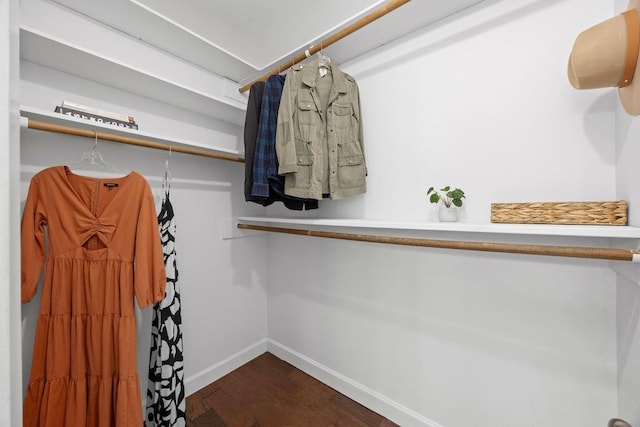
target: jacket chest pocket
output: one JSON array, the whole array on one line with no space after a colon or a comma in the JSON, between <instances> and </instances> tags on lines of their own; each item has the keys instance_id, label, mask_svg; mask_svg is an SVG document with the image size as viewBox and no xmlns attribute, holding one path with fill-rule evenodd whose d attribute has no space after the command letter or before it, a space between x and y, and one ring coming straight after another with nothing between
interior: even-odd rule
<instances>
[{"instance_id":1,"label":"jacket chest pocket","mask_svg":"<svg viewBox=\"0 0 640 427\"><path fill-rule=\"evenodd\" d=\"M298 102L297 115L298 123L306 125L311 125L315 124L318 119L318 114L317 109L315 103L311 100L299 100Z\"/></svg>"},{"instance_id":2,"label":"jacket chest pocket","mask_svg":"<svg viewBox=\"0 0 640 427\"><path fill-rule=\"evenodd\" d=\"M335 128L344 129L348 128L352 126L353 110L351 104L333 103L329 109L328 113L331 117L332 123Z\"/></svg>"}]
</instances>

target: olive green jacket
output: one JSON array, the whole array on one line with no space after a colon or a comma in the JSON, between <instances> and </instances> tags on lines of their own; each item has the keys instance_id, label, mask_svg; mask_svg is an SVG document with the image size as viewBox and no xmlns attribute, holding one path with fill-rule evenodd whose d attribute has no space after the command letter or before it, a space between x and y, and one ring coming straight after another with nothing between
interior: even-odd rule
<instances>
[{"instance_id":1,"label":"olive green jacket","mask_svg":"<svg viewBox=\"0 0 640 427\"><path fill-rule=\"evenodd\" d=\"M292 67L287 74L278 113L276 137L276 150L279 163L278 173L285 176L285 194L296 197L321 200L325 194L332 199L340 199L366 192L366 168L363 143L363 134L358 87L353 77L343 72L331 61L330 73L321 78L318 69L318 60L311 63Z\"/></svg>"}]
</instances>

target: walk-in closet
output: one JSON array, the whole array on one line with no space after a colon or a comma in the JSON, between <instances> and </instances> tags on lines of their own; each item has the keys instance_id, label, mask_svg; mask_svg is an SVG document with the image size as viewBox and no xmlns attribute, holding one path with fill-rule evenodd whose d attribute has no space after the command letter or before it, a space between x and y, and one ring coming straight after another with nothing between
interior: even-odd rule
<instances>
[{"instance_id":1,"label":"walk-in closet","mask_svg":"<svg viewBox=\"0 0 640 427\"><path fill-rule=\"evenodd\" d=\"M449 0L265 1L51 0L10 0L0 3L0 71L2 148L0 163L0 335L0 426L51 425L52 418L66 425L185 425L184 400L251 362L261 366L278 360L383 418L400 426L447 427L640 427L640 101L637 37L630 28L640 9L638 0ZM498 208L534 203L580 207L544 223L498 216ZM593 83L594 67L611 68L618 52L624 60L621 81ZM456 207L456 221L438 217L448 193ZM105 163L98 178L77 172L97 161ZM616 219L597 222L607 209ZM335 425L359 425L347 417Z\"/></svg>"}]
</instances>

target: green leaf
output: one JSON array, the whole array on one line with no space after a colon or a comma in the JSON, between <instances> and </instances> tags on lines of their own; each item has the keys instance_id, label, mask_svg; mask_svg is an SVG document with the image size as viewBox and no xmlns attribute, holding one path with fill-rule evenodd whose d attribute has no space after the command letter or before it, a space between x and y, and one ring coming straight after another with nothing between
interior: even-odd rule
<instances>
[{"instance_id":1,"label":"green leaf","mask_svg":"<svg viewBox=\"0 0 640 427\"><path fill-rule=\"evenodd\" d=\"M454 199L460 199L464 197L464 192L461 190L457 188L447 193L447 196Z\"/></svg>"},{"instance_id":2,"label":"green leaf","mask_svg":"<svg viewBox=\"0 0 640 427\"><path fill-rule=\"evenodd\" d=\"M451 207L451 205L455 205L457 207L461 207L463 203L462 199L466 198L464 191L458 188L454 188L453 190L451 186L445 186L439 192L434 189L434 187L430 187L427 192L427 195L430 195L429 199L431 203L436 203L441 202L447 207Z\"/></svg>"}]
</instances>

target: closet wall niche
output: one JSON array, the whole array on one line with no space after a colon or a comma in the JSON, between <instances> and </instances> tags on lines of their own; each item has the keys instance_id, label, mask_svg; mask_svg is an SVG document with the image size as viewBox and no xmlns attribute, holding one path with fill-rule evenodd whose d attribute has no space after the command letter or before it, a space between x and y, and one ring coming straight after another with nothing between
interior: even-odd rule
<instances>
[{"instance_id":1,"label":"closet wall niche","mask_svg":"<svg viewBox=\"0 0 640 427\"><path fill-rule=\"evenodd\" d=\"M23 117L105 132L119 133L104 127L88 126L77 120L56 119L52 110L63 101L71 101L112 111L125 112L135 117L141 132L119 132L164 144L241 156L245 100L234 83L54 2L28 1L21 4L21 62L20 100ZM225 241L220 238L223 219L250 212L258 216L262 209L244 204L241 188L243 172L241 163L98 140L97 148L106 161L119 167L138 171L147 178L158 201L161 196L161 181L169 154L172 177L172 199L177 217L177 249L181 283L191 296L183 296L183 325L192 324L185 336L186 389L191 393L264 351L266 307L265 283L266 265L260 254L265 252L265 241ZM25 198L29 182L34 173L48 166L75 162L95 144L93 139L27 129L21 131L21 201ZM22 306L22 371L23 385L29 380L35 324L40 300L39 293L35 300ZM138 367L142 396L145 396L149 359L151 310L138 311Z\"/></svg>"},{"instance_id":2,"label":"closet wall niche","mask_svg":"<svg viewBox=\"0 0 640 427\"><path fill-rule=\"evenodd\" d=\"M266 208L243 201L243 164L171 152L172 198L177 220L177 251L182 291L186 387L188 395L268 350L401 425L433 426L476 425L603 425L615 415L640 423L640 408L632 392L639 387L640 365L633 356L639 349L637 265L616 262L391 246L236 230L238 219L254 223L429 238L539 244L634 248L639 245L634 201L640 202L639 178L628 160L637 154L633 142L640 134L639 124L619 113L611 93L574 93L565 78L565 62L576 34L627 6L601 0L449 2L415 0L330 47L325 52L358 81L362 99L368 172L368 194L344 201L322 201L319 211L293 213L276 204ZM211 20L191 21L172 5L151 1L116 1L107 10L96 2L29 0L20 2L20 101L24 117L51 121L54 107L66 100L134 115L144 136L163 143L243 156L242 129L247 96L238 87L325 36L338 23L347 22L385 1L335 2L339 7L324 17L334 23L290 45L292 31L269 32L270 41L235 32L226 39L243 42L268 58L251 51L230 55L224 45L213 45L176 25L217 28ZM507 232L488 223L490 202L549 200L610 200L629 199L631 228L540 233L526 227ZM31 176L46 166L76 162L94 140L22 128L20 189L23 202ZM168 151L98 141L98 149L109 163L144 174L158 198ZM435 181L463 186L469 198L461 225L445 227L434 225L425 192ZM22 306L23 382L27 382L39 299ZM150 311L138 311L138 367L143 394L148 362ZM82 127L83 123L65 120L63 124ZM194 1L189 7L209 7Z\"/></svg>"}]
</instances>

